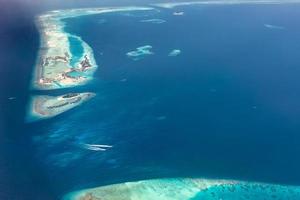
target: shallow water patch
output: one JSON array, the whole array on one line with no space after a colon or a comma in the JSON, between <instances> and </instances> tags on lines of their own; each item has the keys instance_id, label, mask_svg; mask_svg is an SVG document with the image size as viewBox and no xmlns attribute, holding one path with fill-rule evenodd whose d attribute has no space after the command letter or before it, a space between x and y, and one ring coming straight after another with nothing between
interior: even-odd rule
<instances>
[{"instance_id":1,"label":"shallow water patch","mask_svg":"<svg viewBox=\"0 0 300 200\"><path fill-rule=\"evenodd\" d=\"M76 37L71 35L69 36L68 37L70 45L70 49L72 56L70 61L70 65L73 67L75 67L76 64L80 62L80 60L83 55L84 50L83 49L82 42Z\"/></svg>"}]
</instances>

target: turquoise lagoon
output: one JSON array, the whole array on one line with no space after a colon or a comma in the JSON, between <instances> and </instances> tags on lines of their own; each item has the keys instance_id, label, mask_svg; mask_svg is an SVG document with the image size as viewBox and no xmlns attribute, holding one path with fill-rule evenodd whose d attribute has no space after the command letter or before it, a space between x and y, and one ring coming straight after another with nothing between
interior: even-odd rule
<instances>
[{"instance_id":1,"label":"turquoise lagoon","mask_svg":"<svg viewBox=\"0 0 300 200\"><path fill-rule=\"evenodd\" d=\"M71 66L74 67L77 65L75 64L79 64L80 61L83 57L84 49L82 45L82 41L77 37L75 36L69 35L68 40L69 38L70 47L70 51L72 55L72 57L70 63Z\"/></svg>"},{"instance_id":2,"label":"turquoise lagoon","mask_svg":"<svg viewBox=\"0 0 300 200\"><path fill-rule=\"evenodd\" d=\"M281 186L277 185L273 185L254 183L243 183L239 184L231 184L216 186L211 187L203 191L198 192L194 197L189 200L204 200L202 199L209 200L293 200L300 199L300 187Z\"/></svg>"}]
</instances>

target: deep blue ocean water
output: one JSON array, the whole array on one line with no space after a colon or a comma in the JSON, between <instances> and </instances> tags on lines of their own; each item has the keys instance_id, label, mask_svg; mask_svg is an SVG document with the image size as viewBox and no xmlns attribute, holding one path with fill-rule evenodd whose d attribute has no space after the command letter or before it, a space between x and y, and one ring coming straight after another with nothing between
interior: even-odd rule
<instances>
[{"instance_id":1,"label":"deep blue ocean water","mask_svg":"<svg viewBox=\"0 0 300 200\"><path fill-rule=\"evenodd\" d=\"M24 121L27 103L30 97L29 84L39 45L39 36L34 23L34 17L30 10L23 9L20 5L13 1L8 2L2 1L1 6L0 22L1 26L0 33L0 53L1 51L0 62L2 67L0 67L0 148L0 199L22 200L43 199L48 200L55 198L48 183L47 178L33 157L35 150L32 145L31 133Z\"/></svg>"},{"instance_id":2,"label":"deep blue ocean water","mask_svg":"<svg viewBox=\"0 0 300 200\"><path fill-rule=\"evenodd\" d=\"M177 9L186 13L182 16L172 16L173 10L163 9L159 12L153 11L118 13L81 17L67 20L66 30L80 37L92 47L99 68L95 75L94 81L84 87L54 91L49 94L56 95L71 91L90 91L98 93L96 97L83 105L52 119L26 125L26 136L19 138L21 147L28 141L30 147L26 156L31 164L28 168L29 173L37 174L39 185L45 185L44 189L58 198L71 190L139 179L188 176L193 177L224 178L287 184L300 184L299 132L300 128L300 62L299 58L300 46L299 5L263 5L235 6L204 6L182 7ZM152 45L154 54L137 61L127 58L126 53L144 45ZM106 144L115 146L105 152L94 152L82 148L83 143ZM167 21L161 24L141 23L140 20L159 18ZM172 49L179 49L183 52L176 57L167 57ZM264 24L271 24L283 27L285 29L269 29ZM27 98L28 94L24 92L22 96ZM15 132L23 130L15 128ZM33 197L34 191L29 191Z\"/></svg>"}]
</instances>

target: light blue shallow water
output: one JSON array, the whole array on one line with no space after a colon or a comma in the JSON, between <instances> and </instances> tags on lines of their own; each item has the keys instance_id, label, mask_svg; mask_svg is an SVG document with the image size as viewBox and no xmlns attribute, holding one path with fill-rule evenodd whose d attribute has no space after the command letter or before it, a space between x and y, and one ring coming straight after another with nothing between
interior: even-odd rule
<instances>
[{"instance_id":1,"label":"light blue shallow water","mask_svg":"<svg viewBox=\"0 0 300 200\"><path fill-rule=\"evenodd\" d=\"M79 71L71 71L73 72L69 72L68 75L69 76L76 78L77 77L81 76L85 76L86 74Z\"/></svg>"},{"instance_id":2,"label":"light blue shallow water","mask_svg":"<svg viewBox=\"0 0 300 200\"><path fill-rule=\"evenodd\" d=\"M295 187L275 186L268 185L262 184L254 184L249 183L249 184L224 185L219 186L215 186L200 192L193 198L190 200L204 200L202 199L209 200L293 200L300 199L300 189Z\"/></svg>"},{"instance_id":3,"label":"light blue shallow water","mask_svg":"<svg viewBox=\"0 0 300 200\"><path fill-rule=\"evenodd\" d=\"M70 36L67 38L69 39L71 54L72 54L72 58L70 62L71 66L75 67L75 64L79 62L81 57L83 56L83 50L84 52L83 47L81 42L78 38Z\"/></svg>"}]
</instances>

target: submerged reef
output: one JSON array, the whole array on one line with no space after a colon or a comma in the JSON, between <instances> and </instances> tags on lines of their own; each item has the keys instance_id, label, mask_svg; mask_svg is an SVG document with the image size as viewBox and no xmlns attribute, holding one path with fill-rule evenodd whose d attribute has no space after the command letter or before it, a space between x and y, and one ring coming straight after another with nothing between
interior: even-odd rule
<instances>
[{"instance_id":1,"label":"submerged reef","mask_svg":"<svg viewBox=\"0 0 300 200\"><path fill-rule=\"evenodd\" d=\"M145 20L140 20L140 22L146 23L161 24L167 22L165 20L161 19L149 19Z\"/></svg>"},{"instance_id":2,"label":"submerged reef","mask_svg":"<svg viewBox=\"0 0 300 200\"><path fill-rule=\"evenodd\" d=\"M183 178L176 178L172 179L160 179L146 180L134 182L129 182L107 186L100 187L78 191L67 194L62 200L142 200L204 200L218 200L222 199L239 200L278 200L282 199L287 200L291 200L300 199L300 187L290 186L284 186L271 184L242 182L238 181L218 180Z\"/></svg>"},{"instance_id":3,"label":"submerged reef","mask_svg":"<svg viewBox=\"0 0 300 200\"><path fill-rule=\"evenodd\" d=\"M276 25L268 24L264 24L265 27L269 29L271 29L284 30L285 28L286 27Z\"/></svg>"},{"instance_id":4,"label":"submerged reef","mask_svg":"<svg viewBox=\"0 0 300 200\"><path fill-rule=\"evenodd\" d=\"M168 56L172 57L179 56L177 55L181 54L181 50L177 49L175 49L171 51L168 55Z\"/></svg>"},{"instance_id":5,"label":"submerged reef","mask_svg":"<svg viewBox=\"0 0 300 200\"><path fill-rule=\"evenodd\" d=\"M50 96L44 95L34 96L32 99L30 107L31 114L28 120L28 121L32 121L42 119L53 117L64 112L69 110L85 102L95 96L95 94L93 93L70 93L65 95L57 96Z\"/></svg>"},{"instance_id":6,"label":"submerged reef","mask_svg":"<svg viewBox=\"0 0 300 200\"><path fill-rule=\"evenodd\" d=\"M136 61L137 60L139 60L145 57L145 56L155 54L151 51L152 47L151 45L146 45L144 46L143 46L136 48L136 50L128 52L126 55L130 58Z\"/></svg>"}]
</instances>

